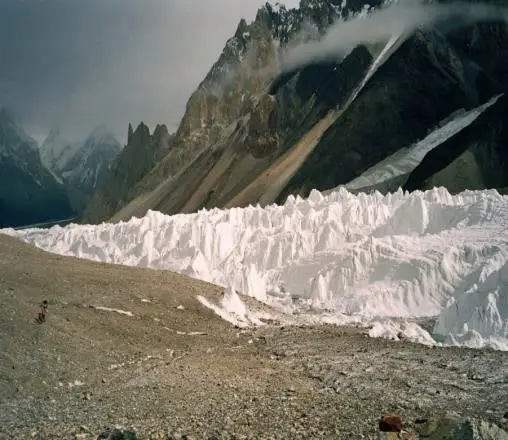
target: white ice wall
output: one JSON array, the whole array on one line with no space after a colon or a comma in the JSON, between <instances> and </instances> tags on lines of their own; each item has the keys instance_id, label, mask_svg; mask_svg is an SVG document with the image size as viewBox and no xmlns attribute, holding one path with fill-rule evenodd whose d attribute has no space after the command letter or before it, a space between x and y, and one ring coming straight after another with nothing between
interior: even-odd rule
<instances>
[{"instance_id":1,"label":"white ice wall","mask_svg":"<svg viewBox=\"0 0 508 440\"><path fill-rule=\"evenodd\" d=\"M407 194L400 192L384 196L378 193L354 195L343 189L325 196L314 190L307 200L292 197L282 206L237 208L224 211L216 209L189 215L168 216L150 211L144 218L116 224L57 227L47 230L26 230L9 232L48 251L100 261L173 270L239 290L288 313L311 316L314 321L336 322L438 316L436 330L447 342L483 346L507 347L508 329L508 198L500 196L496 191L468 192L453 196L443 189Z\"/></svg>"}]
</instances>

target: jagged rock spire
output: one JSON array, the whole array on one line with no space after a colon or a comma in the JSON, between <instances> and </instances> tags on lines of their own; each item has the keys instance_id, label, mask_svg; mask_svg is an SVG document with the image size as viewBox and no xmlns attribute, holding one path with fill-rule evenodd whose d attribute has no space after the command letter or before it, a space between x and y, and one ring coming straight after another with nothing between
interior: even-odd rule
<instances>
[{"instance_id":1,"label":"jagged rock spire","mask_svg":"<svg viewBox=\"0 0 508 440\"><path fill-rule=\"evenodd\" d=\"M131 123L129 123L128 128L128 135L127 142L129 143L131 141L133 134L133 128Z\"/></svg>"}]
</instances>

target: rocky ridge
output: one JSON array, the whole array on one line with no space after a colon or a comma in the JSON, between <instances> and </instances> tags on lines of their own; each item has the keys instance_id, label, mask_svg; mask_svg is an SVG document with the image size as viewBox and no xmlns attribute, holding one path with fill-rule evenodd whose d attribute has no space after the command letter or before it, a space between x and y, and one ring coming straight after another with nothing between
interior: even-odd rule
<instances>
[{"instance_id":1,"label":"rocky ridge","mask_svg":"<svg viewBox=\"0 0 508 440\"><path fill-rule=\"evenodd\" d=\"M353 2L344 8L340 2L321 1L303 2L300 9L293 9L267 4L259 10L254 21L248 25L242 18L233 37L228 40L220 57L189 100L184 117L172 141L169 153L146 174L127 189L128 201L147 194L163 184L173 189L177 186L192 186L191 180L197 181L211 171L219 160L229 169L237 166L247 173L241 180L247 182L287 149L283 141L288 137L298 140L298 133L293 133L298 127L301 134L306 130L300 126L310 112L323 114L323 110L312 109L312 102L305 105L308 97L302 100L297 96L282 96L278 99L266 92L278 71L278 61L280 54L289 44L303 38L315 38L336 20L351 16L365 10L364 5ZM173 200L161 202L186 210L192 208L183 206L185 197L173 195ZM204 197L210 206L215 205L216 191L209 189ZM221 165L219 180L223 182L227 177ZM309 121L305 127L312 126Z\"/></svg>"},{"instance_id":2,"label":"rocky ridge","mask_svg":"<svg viewBox=\"0 0 508 440\"><path fill-rule=\"evenodd\" d=\"M109 173L104 176L98 184L98 188L93 194L82 215L82 220L88 222L95 222L108 217L111 213L116 211L129 200L128 190L160 160L168 151L171 138L166 126L162 125L157 126L152 134L145 124L141 123L134 132L129 124L128 141L126 146L110 168Z\"/></svg>"},{"instance_id":3,"label":"rocky ridge","mask_svg":"<svg viewBox=\"0 0 508 440\"><path fill-rule=\"evenodd\" d=\"M367 16L387 4L321 1L302 1L299 9L287 9L279 5L261 7L252 23L242 20L217 62L189 100L182 122L164 155L123 184L119 203L101 206L101 199L108 190L105 183L96 193L97 204L88 207L88 221L125 220L133 216L143 216L149 208L170 214L253 204L283 203L289 194L307 196L312 189L327 190L348 183L376 164L423 138L458 110L475 108L506 91L505 80L508 55L508 31L505 21L476 22L453 15L433 25L374 44L359 44L346 53L320 60L313 60L281 71L281 62L288 51L305 41L319 41L331 27L351 18ZM469 187L467 178L456 186L445 177L439 183L460 190ZM398 180L393 185L404 186L405 180ZM484 181L478 188L492 187Z\"/></svg>"}]
</instances>

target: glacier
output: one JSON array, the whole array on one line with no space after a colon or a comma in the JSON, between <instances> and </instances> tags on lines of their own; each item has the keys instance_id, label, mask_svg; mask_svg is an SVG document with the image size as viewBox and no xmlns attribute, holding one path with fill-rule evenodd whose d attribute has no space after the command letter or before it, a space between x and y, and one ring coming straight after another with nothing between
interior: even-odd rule
<instances>
[{"instance_id":1,"label":"glacier","mask_svg":"<svg viewBox=\"0 0 508 440\"><path fill-rule=\"evenodd\" d=\"M428 344L450 344L481 348L508 349L508 198L494 190L465 192L453 196L444 188L410 193L399 191L385 195L378 192L354 195L343 187L326 195L314 190L307 199L290 196L284 205L252 206L241 208L203 210L193 214L164 215L150 210L144 217L114 224L56 226L50 229L5 230L1 231L50 252L110 263L171 270L223 286L226 294L219 305L205 304L225 319L243 325L261 325L261 312L251 311L237 291L261 301L275 315L297 324L349 324L370 326L369 335L398 339L402 337ZM432 327L419 325L426 320L433 323Z\"/></svg>"}]
</instances>

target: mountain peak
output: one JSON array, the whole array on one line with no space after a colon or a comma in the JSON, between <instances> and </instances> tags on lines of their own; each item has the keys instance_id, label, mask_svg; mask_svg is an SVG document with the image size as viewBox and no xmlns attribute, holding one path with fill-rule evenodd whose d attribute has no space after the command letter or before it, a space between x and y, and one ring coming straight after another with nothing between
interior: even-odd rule
<instances>
[{"instance_id":1,"label":"mountain peak","mask_svg":"<svg viewBox=\"0 0 508 440\"><path fill-rule=\"evenodd\" d=\"M466 27L445 35L441 32L394 33L392 29L371 35L373 21L364 20L368 14L378 14L376 10L396 0L301 0L299 8L288 9L280 4L265 3L258 11L254 21L240 20L233 36L227 40L220 56L188 101L184 116L168 149L161 150L144 125L130 131L129 142L111 178L99 189L87 212L87 219L104 220L118 213L115 219L142 216L148 207L168 213L193 212L203 208L246 206L250 204L284 202L289 195L306 195L314 188L325 190L347 183L378 163L418 140L456 110L477 106L501 90L508 44L506 25ZM404 183L397 178L388 185ZM379 11L382 22L386 11Z\"/></svg>"},{"instance_id":2,"label":"mountain peak","mask_svg":"<svg viewBox=\"0 0 508 440\"><path fill-rule=\"evenodd\" d=\"M62 144L70 144L70 143L62 134L60 127L51 127L46 137L41 146L41 150L45 150L49 145Z\"/></svg>"},{"instance_id":3,"label":"mountain peak","mask_svg":"<svg viewBox=\"0 0 508 440\"><path fill-rule=\"evenodd\" d=\"M106 137L113 136L111 132L105 124L101 124L96 127L95 128L88 137L89 139L92 138L98 140L99 140Z\"/></svg>"},{"instance_id":4,"label":"mountain peak","mask_svg":"<svg viewBox=\"0 0 508 440\"><path fill-rule=\"evenodd\" d=\"M93 151L102 151L111 150L113 155L116 155L123 148L113 133L109 130L107 126L103 124L101 124L94 129L87 137L80 148L83 155L87 150L89 155Z\"/></svg>"}]
</instances>

